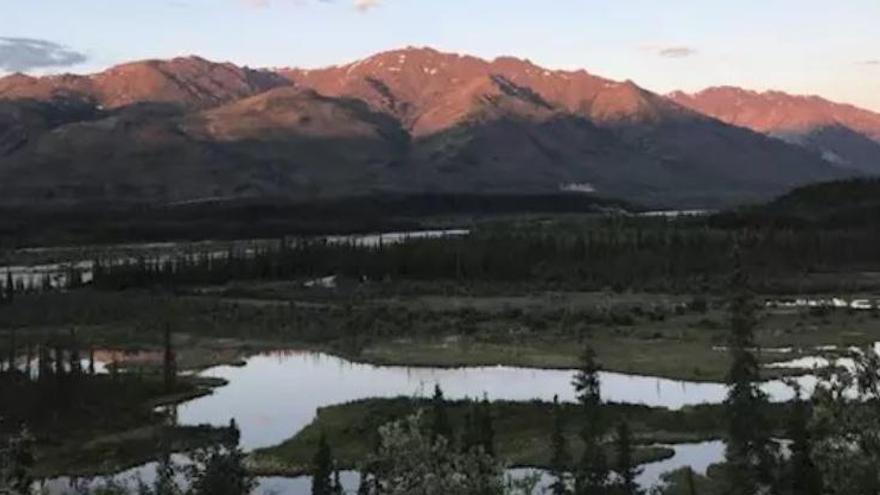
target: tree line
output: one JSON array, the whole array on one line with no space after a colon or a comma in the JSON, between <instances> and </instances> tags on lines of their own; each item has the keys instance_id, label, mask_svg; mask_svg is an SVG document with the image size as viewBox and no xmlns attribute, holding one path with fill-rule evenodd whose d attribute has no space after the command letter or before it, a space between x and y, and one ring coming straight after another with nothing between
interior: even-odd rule
<instances>
[{"instance_id":1,"label":"tree line","mask_svg":"<svg viewBox=\"0 0 880 495\"><path fill-rule=\"evenodd\" d=\"M641 470L634 462L636 440L629 424L608 416L601 395L600 365L594 351L587 346L573 380L579 407L580 455L575 458L558 401L554 402L547 474L552 478L546 492L555 495L641 495L649 491L653 494L765 495L874 495L880 492L880 357L868 352L856 352L854 370L827 369L808 400L797 388L797 398L789 404L785 432L772 427L769 398L761 389L762 377L755 349L756 305L739 253L732 264L736 267L729 286L730 333L728 340L731 363L727 379L725 457L704 476L686 468L678 477L668 476L669 483L648 489L637 484ZM481 495L531 494L537 480L518 485L504 480L504 467L494 452L490 402L475 403L472 418L463 425L450 424L442 391L437 387L430 410L380 428L380 441L369 461L363 465L359 494L384 495L418 493L454 493ZM322 436L314 462L313 495L341 494L342 488L326 437Z\"/></svg>"},{"instance_id":2,"label":"tree line","mask_svg":"<svg viewBox=\"0 0 880 495\"><path fill-rule=\"evenodd\" d=\"M816 271L880 270L880 251L873 248L880 243L880 230L758 229L745 231L713 228L704 221L671 221L663 219L609 219L591 221L587 228L571 232L561 227L526 231L512 227L480 229L468 236L408 240L400 243L371 245L286 238L247 252L204 253L123 261L97 260L94 267L94 286L108 290L121 290L134 287L178 287L227 283L238 280L281 280L337 274L359 280L380 280L393 279L516 282L540 283L580 289L624 289L678 291L724 290L726 276L730 271L729 247L739 243L753 271L756 287L772 284L775 277L800 276Z\"/></svg>"}]
</instances>

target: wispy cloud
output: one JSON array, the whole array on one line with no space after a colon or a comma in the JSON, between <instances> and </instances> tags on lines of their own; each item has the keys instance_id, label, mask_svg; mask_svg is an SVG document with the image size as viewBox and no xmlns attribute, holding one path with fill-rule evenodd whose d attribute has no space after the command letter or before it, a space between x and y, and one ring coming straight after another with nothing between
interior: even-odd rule
<instances>
[{"instance_id":1,"label":"wispy cloud","mask_svg":"<svg viewBox=\"0 0 880 495\"><path fill-rule=\"evenodd\" d=\"M644 43L639 46L640 50L648 54L665 58L678 59L690 57L694 56L698 54L698 50L694 47L682 44L676 44L652 42L650 43Z\"/></svg>"},{"instance_id":2,"label":"wispy cloud","mask_svg":"<svg viewBox=\"0 0 880 495\"><path fill-rule=\"evenodd\" d=\"M380 5L381 0L351 0L353 3L353 7L359 11L364 12L368 11ZM256 8L264 8L270 6L273 0L240 0L246 5ZM288 0L286 1L298 3L307 3L307 0ZM314 0L321 3L331 3L335 0Z\"/></svg>"},{"instance_id":3,"label":"wispy cloud","mask_svg":"<svg viewBox=\"0 0 880 495\"><path fill-rule=\"evenodd\" d=\"M40 39L9 37L0 37L0 71L20 72L44 68L70 67L87 61L86 55L54 42Z\"/></svg>"},{"instance_id":4,"label":"wispy cloud","mask_svg":"<svg viewBox=\"0 0 880 495\"><path fill-rule=\"evenodd\" d=\"M656 54L662 57L669 58L686 58L697 54L697 50L691 47L683 46L670 46L668 47L661 47L656 49Z\"/></svg>"},{"instance_id":5,"label":"wispy cloud","mask_svg":"<svg viewBox=\"0 0 880 495\"><path fill-rule=\"evenodd\" d=\"M354 4L355 8L362 12L365 12L376 7L380 5L380 0L354 0Z\"/></svg>"},{"instance_id":6,"label":"wispy cloud","mask_svg":"<svg viewBox=\"0 0 880 495\"><path fill-rule=\"evenodd\" d=\"M858 65L869 66L880 66L880 59L871 59L869 60L864 60L857 63Z\"/></svg>"}]
</instances>

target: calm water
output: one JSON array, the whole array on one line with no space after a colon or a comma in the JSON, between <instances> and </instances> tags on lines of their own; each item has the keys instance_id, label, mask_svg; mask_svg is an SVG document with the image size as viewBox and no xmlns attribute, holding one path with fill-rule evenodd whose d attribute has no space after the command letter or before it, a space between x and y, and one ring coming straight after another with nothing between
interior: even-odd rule
<instances>
[{"instance_id":1,"label":"calm water","mask_svg":"<svg viewBox=\"0 0 880 495\"><path fill-rule=\"evenodd\" d=\"M438 383L450 399L487 396L494 400L551 400L555 394L565 401L573 401L572 370L544 370L508 367L475 367L454 369L420 368L358 364L328 354L293 351L280 351L252 356L242 367L222 366L203 371L202 375L227 379L229 384L215 390L213 394L182 404L177 412L181 424L211 424L225 427L233 417L240 426L242 446L247 450L272 446L292 437L315 418L318 408L372 397L429 396ZM716 403L724 400L726 389L723 384L677 381L653 377L604 372L601 376L603 398L608 401L674 408L703 403ZM689 465L699 472L723 457L723 442L675 445L676 456L668 460L646 465L639 481L646 486L657 483L662 473ZM262 478L259 493L277 493L281 495L296 495L310 493L309 477L289 478ZM773 400L788 400L793 394L783 383L770 382L764 387ZM129 478L136 474L148 481L154 474L155 466L145 465L117 476ZM354 490L358 482L357 472L343 475L343 481ZM66 479L51 481L51 491L57 493L69 484ZM808 388L815 382L806 376L801 382ZM513 474L526 472L514 469Z\"/></svg>"},{"instance_id":2,"label":"calm water","mask_svg":"<svg viewBox=\"0 0 880 495\"><path fill-rule=\"evenodd\" d=\"M675 451L675 455L669 459L644 465L638 479L639 484L647 489L661 483L663 474L689 466L700 474L705 474L709 466L723 460L725 444L719 440L701 443L683 444L668 446ZM258 479L258 487L255 493L259 495L309 495L311 491L311 476L301 476L299 477L262 477ZM156 465L152 463L114 476L117 481L126 481L134 484L139 480L149 483L156 478ZM535 493L540 495L554 481L544 470L521 468L508 470L508 475L514 478L519 478L536 474L541 477ZM94 486L102 481L78 482L63 478L45 482L43 486L49 494L60 494L84 483ZM356 493L360 480L360 474L355 471L344 471L339 474L346 493ZM182 456L176 456L175 462L186 462Z\"/></svg>"},{"instance_id":3,"label":"calm water","mask_svg":"<svg viewBox=\"0 0 880 495\"><path fill-rule=\"evenodd\" d=\"M661 483L663 474L690 466L696 473L705 475L710 465L723 461L725 445L721 440L700 443L684 444L669 446L675 451L675 455L669 459L641 466L642 472L637 479L638 483L646 489ZM311 477L304 476L295 478L271 477L261 478L258 491L260 495L274 493L281 495L309 495L311 491ZM534 494L544 494L554 481L544 470L525 468L508 470L508 477L521 478L537 474L541 478ZM341 472L340 478L347 493L356 493L360 480L359 473L352 471Z\"/></svg>"},{"instance_id":4,"label":"calm water","mask_svg":"<svg viewBox=\"0 0 880 495\"><path fill-rule=\"evenodd\" d=\"M259 249L278 244L277 239L253 239L234 241L207 241L187 243L153 243L53 248L33 248L21 250L21 253L35 259L64 259L60 262L23 264L19 265L0 266L0 288L6 284L6 272L10 273L15 284L21 283L31 286L39 286L46 276L51 287L65 287L72 271L80 274L83 283L89 283L92 279L94 259L98 258L107 264L136 262L139 257L155 258L164 261L186 254L203 254L217 258L225 257L232 250L244 255L251 255ZM349 234L313 238L333 244L352 243L359 246L371 247L394 244L419 239L466 236L471 232L466 229L447 229L363 234Z\"/></svg>"},{"instance_id":5,"label":"calm water","mask_svg":"<svg viewBox=\"0 0 880 495\"><path fill-rule=\"evenodd\" d=\"M359 365L331 355L308 352L276 352L251 357L243 367L222 366L208 370L203 375L226 379L230 384L215 390L214 394L183 404L179 409L179 420L185 424L227 425L233 417L241 429L243 447L248 450L276 445L294 435L313 420L319 407L375 397L428 396L436 383L442 387L447 398L454 399L487 397L492 400L526 401L535 399L550 401L556 394L564 401L574 401L574 392L570 382L574 371L505 367L476 367L452 369ZM726 388L723 384L679 381L653 377L606 372L601 374L603 398L608 401L674 408L704 403L719 403L725 398ZM788 400L794 395L782 382L770 382L764 387L773 400ZM805 388L811 389L815 379L807 377L800 379Z\"/></svg>"}]
</instances>

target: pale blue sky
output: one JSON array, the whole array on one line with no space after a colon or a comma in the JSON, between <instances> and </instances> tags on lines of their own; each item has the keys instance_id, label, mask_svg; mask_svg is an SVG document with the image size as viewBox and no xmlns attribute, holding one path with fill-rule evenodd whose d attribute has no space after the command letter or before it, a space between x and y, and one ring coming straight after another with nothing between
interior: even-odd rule
<instances>
[{"instance_id":1,"label":"pale blue sky","mask_svg":"<svg viewBox=\"0 0 880 495\"><path fill-rule=\"evenodd\" d=\"M360 10L349 0L0 0L0 38L30 38L55 42L87 56L87 62L72 67L35 69L31 72L94 71L126 60L196 54L211 59L255 66L295 66L312 67L344 63L382 50L414 45L491 57L508 53L554 68L581 68L613 79L630 79L659 93L679 89L694 91L710 85L729 84L755 89L779 89L799 93L811 93L880 110L880 0L531 0L356 0L374 7ZM0 44L0 64L5 53Z\"/></svg>"}]
</instances>

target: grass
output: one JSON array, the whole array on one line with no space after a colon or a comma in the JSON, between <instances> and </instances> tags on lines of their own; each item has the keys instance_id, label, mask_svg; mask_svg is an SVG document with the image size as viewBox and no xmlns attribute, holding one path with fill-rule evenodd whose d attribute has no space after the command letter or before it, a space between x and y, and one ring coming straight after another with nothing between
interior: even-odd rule
<instances>
[{"instance_id":1,"label":"grass","mask_svg":"<svg viewBox=\"0 0 880 495\"><path fill-rule=\"evenodd\" d=\"M268 475L296 475L308 472L322 432L326 434L335 456L343 468L355 468L367 458L378 441L377 429L382 425L421 410L429 417L431 409L430 401L397 397L397 399L370 399L320 409L316 419L292 438L274 447L258 450L249 458L249 465L255 472ZM724 415L720 406L697 406L675 411L644 406L611 404L605 406L605 417L609 424L625 421L631 425L638 448L636 457L639 464L671 457L671 450L658 444L706 441L723 437ZM550 441L553 423L552 404L537 402L492 402L492 410L496 450L499 458L515 467L547 467L551 454ZM577 405L563 405L564 430L575 459L582 447L578 437L580 409ZM448 402L448 413L454 430L461 431L469 402ZM785 406L773 406L774 414L781 416ZM609 445L609 458L614 459Z\"/></svg>"},{"instance_id":2,"label":"grass","mask_svg":"<svg viewBox=\"0 0 880 495\"><path fill-rule=\"evenodd\" d=\"M160 406L173 407L180 403L211 393L211 388L220 383L195 377L179 377L174 390L166 391L160 376L136 373L125 373L115 377L110 375L83 375L68 383L65 393L58 392L54 380L43 382L11 381L4 375L0 388L3 392L0 415L16 424L22 420L35 439L35 477L88 476L109 474L153 460L162 447L175 451L190 450L218 440L227 430L208 427L167 427L165 414L155 411Z\"/></svg>"},{"instance_id":3,"label":"grass","mask_svg":"<svg viewBox=\"0 0 880 495\"><path fill-rule=\"evenodd\" d=\"M720 350L727 338L727 317L721 299L705 299L705 310L693 309L697 297L661 294L594 292L524 292L513 286L506 295L503 286L450 288L440 283L363 284L345 281L334 290L309 290L294 282L252 283L177 294L135 290L111 294L87 289L64 293L19 296L13 304L0 309L0 353L7 340L1 335L16 327L20 342L37 340L74 326L82 340L96 346L158 353L161 349L162 330L167 322L174 328L180 369L199 369L218 364L237 363L250 353L268 348L289 347L327 351L361 362L419 366L509 365L542 368L572 368L587 341L595 347L606 370L697 381L723 381L729 364L726 353ZM834 344L842 347L880 342L880 319L877 312L865 311L768 308L762 311L756 339L765 350L760 357L764 363L814 354L816 346ZM767 370L768 378L792 371ZM792 353L771 352L780 347L793 347ZM852 298L872 296L859 293Z\"/></svg>"},{"instance_id":4,"label":"grass","mask_svg":"<svg viewBox=\"0 0 880 495\"><path fill-rule=\"evenodd\" d=\"M33 474L35 478L51 478L60 476L81 477L93 477L121 472L154 460L164 450L170 452L182 452L194 450L221 441L227 433L225 429L206 426L194 426L172 427L154 424L150 424L131 428L123 431L99 434L94 431L81 442L66 441L56 446L44 446L38 449L37 456L38 461Z\"/></svg>"}]
</instances>

